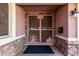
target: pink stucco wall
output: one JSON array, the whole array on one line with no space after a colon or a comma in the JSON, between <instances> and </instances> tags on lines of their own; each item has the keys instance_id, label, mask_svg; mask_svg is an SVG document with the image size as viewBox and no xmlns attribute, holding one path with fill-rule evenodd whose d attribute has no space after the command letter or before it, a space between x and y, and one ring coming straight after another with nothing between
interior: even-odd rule
<instances>
[{"instance_id":1,"label":"pink stucco wall","mask_svg":"<svg viewBox=\"0 0 79 59\"><path fill-rule=\"evenodd\" d=\"M60 8L56 13L56 29L59 27L63 26L64 29L63 34L60 34L56 32L56 34L62 36L66 37L73 38L77 37L77 21L76 17L75 17L71 15L71 11L75 9L76 5L75 3L71 3L67 4Z\"/></svg>"},{"instance_id":2,"label":"pink stucco wall","mask_svg":"<svg viewBox=\"0 0 79 59\"><path fill-rule=\"evenodd\" d=\"M21 7L17 6L16 7L16 36L20 36L25 34L25 15L24 11Z\"/></svg>"},{"instance_id":3,"label":"pink stucco wall","mask_svg":"<svg viewBox=\"0 0 79 59\"><path fill-rule=\"evenodd\" d=\"M56 34L61 36L68 37L68 5L67 4L63 6L56 12L56 31L57 29ZM62 26L64 30L63 29L63 34L59 34L58 31L58 27L61 27Z\"/></svg>"},{"instance_id":4,"label":"pink stucco wall","mask_svg":"<svg viewBox=\"0 0 79 59\"><path fill-rule=\"evenodd\" d=\"M77 18L71 15L71 11L75 9L76 8L76 4L75 3L72 3L68 4L68 37L76 37L77 35Z\"/></svg>"},{"instance_id":5,"label":"pink stucco wall","mask_svg":"<svg viewBox=\"0 0 79 59\"><path fill-rule=\"evenodd\" d=\"M61 7L56 13L56 30L59 29L57 28L63 26L64 29L63 34L61 34L57 33L57 30L56 33L56 34L66 37L76 37L77 35L77 22L76 18L70 15L70 12L77 6L75 4L72 3L68 4L67 4ZM16 25L17 23L16 28L16 35L18 36L26 34L25 33L25 16L24 11L21 7L17 6L16 7Z\"/></svg>"}]
</instances>

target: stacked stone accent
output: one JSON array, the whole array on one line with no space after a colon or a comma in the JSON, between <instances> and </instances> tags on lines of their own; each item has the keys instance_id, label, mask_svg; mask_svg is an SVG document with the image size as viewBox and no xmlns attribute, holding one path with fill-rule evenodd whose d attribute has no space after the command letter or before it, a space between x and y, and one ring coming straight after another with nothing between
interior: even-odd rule
<instances>
[{"instance_id":1,"label":"stacked stone accent","mask_svg":"<svg viewBox=\"0 0 79 59\"><path fill-rule=\"evenodd\" d=\"M68 55L68 41L66 40L61 39L57 37L55 37L55 44L58 49L66 56Z\"/></svg>"},{"instance_id":2,"label":"stacked stone accent","mask_svg":"<svg viewBox=\"0 0 79 59\"><path fill-rule=\"evenodd\" d=\"M68 41L55 37L56 43L55 42L56 47L65 55L68 56L79 56L79 41Z\"/></svg>"},{"instance_id":3,"label":"stacked stone accent","mask_svg":"<svg viewBox=\"0 0 79 59\"><path fill-rule=\"evenodd\" d=\"M69 42L68 43L68 56L79 56L79 41L73 41L75 42L71 41Z\"/></svg>"},{"instance_id":4,"label":"stacked stone accent","mask_svg":"<svg viewBox=\"0 0 79 59\"><path fill-rule=\"evenodd\" d=\"M22 37L24 38L18 39L5 45L1 46L0 47L0 56L14 56L22 50L24 46L24 39L26 38Z\"/></svg>"}]
</instances>

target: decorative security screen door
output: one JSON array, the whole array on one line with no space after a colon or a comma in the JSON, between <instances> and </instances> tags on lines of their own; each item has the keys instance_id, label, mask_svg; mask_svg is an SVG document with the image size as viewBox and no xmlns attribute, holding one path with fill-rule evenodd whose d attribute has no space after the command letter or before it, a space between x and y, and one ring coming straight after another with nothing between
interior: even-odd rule
<instances>
[{"instance_id":1,"label":"decorative security screen door","mask_svg":"<svg viewBox=\"0 0 79 59\"><path fill-rule=\"evenodd\" d=\"M52 36L54 35L51 35L55 33L53 31L52 28L53 30L53 25L54 25L52 20L52 16L45 15L44 17L44 14L42 19L37 17L37 16L32 15L34 16L29 16L28 20L27 21L27 44L30 45L52 45L53 37ZM53 32L53 33L52 34L52 32Z\"/></svg>"}]
</instances>

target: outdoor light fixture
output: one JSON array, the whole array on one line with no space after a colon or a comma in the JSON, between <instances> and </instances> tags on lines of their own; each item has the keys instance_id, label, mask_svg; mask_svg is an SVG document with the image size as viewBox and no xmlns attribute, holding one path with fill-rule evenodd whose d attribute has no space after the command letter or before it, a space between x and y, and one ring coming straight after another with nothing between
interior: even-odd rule
<instances>
[{"instance_id":1,"label":"outdoor light fixture","mask_svg":"<svg viewBox=\"0 0 79 59\"><path fill-rule=\"evenodd\" d=\"M79 12L76 7L75 9L71 11L71 15L75 16L73 17L78 17L79 16Z\"/></svg>"}]
</instances>

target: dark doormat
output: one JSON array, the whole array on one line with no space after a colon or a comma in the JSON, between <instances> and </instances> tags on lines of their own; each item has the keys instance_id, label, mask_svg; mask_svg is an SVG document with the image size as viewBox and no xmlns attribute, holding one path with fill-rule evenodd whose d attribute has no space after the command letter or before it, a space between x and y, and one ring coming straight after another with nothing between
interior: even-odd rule
<instances>
[{"instance_id":1,"label":"dark doormat","mask_svg":"<svg viewBox=\"0 0 79 59\"><path fill-rule=\"evenodd\" d=\"M40 45L29 45L25 50L23 53L24 54L54 54L53 50L49 47L51 46L47 46L43 45L44 46Z\"/></svg>"}]
</instances>

